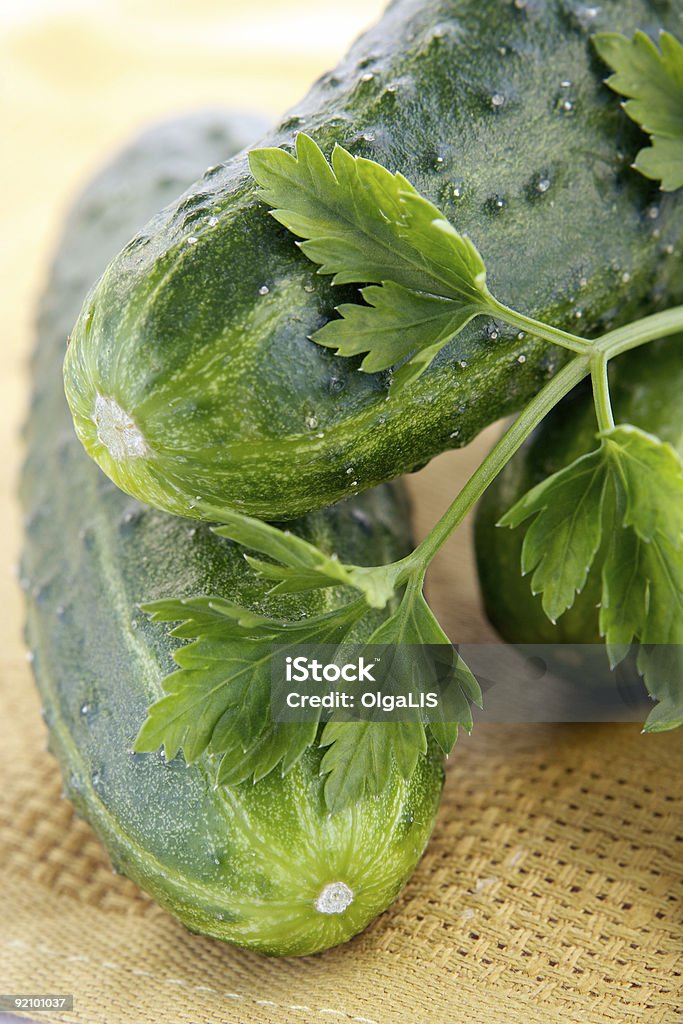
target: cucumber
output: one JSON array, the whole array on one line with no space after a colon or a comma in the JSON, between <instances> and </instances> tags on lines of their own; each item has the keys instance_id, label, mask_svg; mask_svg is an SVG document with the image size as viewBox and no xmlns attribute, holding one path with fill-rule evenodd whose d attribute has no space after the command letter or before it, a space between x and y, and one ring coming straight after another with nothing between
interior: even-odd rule
<instances>
[{"instance_id":1,"label":"cucumber","mask_svg":"<svg viewBox=\"0 0 683 1024\"><path fill-rule=\"evenodd\" d=\"M496 528L496 524L506 511L533 486L596 446L596 420L590 385L586 384L568 396L534 432L487 491L478 506L475 518L475 547L480 586L487 616L502 637L510 643L567 643L586 644L599 642L598 607L601 597L601 571L605 554L598 553L583 589L570 609L553 625L543 612L540 595L532 596L528 579L521 576L521 552L525 530ZM683 413L680 406L683 386L682 334L620 356L610 367L610 387L616 421L631 423L668 441L683 455Z\"/></svg>"},{"instance_id":2,"label":"cucumber","mask_svg":"<svg viewBox=\"0 0 683 1024\"><path fill-rule=\"evenodd\" d=\"M140 222L220 152L233 149L249 127L220 115L208 115L155 130L133 145L89 187L72 212L40 311L39 346L34 360L35 390L27 431L28 453L22 484L27 536L21 576L28 600L27 633L53 751L60 762L67 794L100 836L114 863L192 930L270 954L306 954L337 944L361 929L394 899L422 854L432 828L442 786L442 758L432 751L420 759L415 775L406 783L394 769L384 791L330 817L322 800L319 750L313 747L284 779L274 773L257 783L214 789L207 758L187 766L181 756L167 763L160 754L133 754L130 750L150 704L161 695L161 679L171 668L176 642L135 609L138 602L171 595L221 594L272 614L306 614L321 610L330 599L321 591L268 601L238 547L215 536L208 528L137 504L114 487L85 455L74 434L59 380L63 339L94 273ZM298 533L354 561L396 558L408 549L407 509L400 491L386 487L295 524Z\"/></svg>"},{"instance_id":3,"label":"cucumber","mask_svg":"<svg viewBox=\"0 0 683 1024\"><path fill-rule=\"evenodd\" d=\"M479 318L449 345L419 381L386 401L390 375L355 372L358 361L339 358L308 340L341 302L358 299L355 289L332 286L298 250L293 237L267 214L242 154L208 172L161 215L152 220L115 259L86 301L75 327L65 367L66 390L79 437L90 454L121 488L155 506L184 516L199 516L202 500L271 520L294 517L416 468L447 448L465 444L486 425L522 406L568 354ZM590 335L683 297L683 263L669 254L683 236L683 195L665 194L629 168L643 138L602 83L607 72L592 50L591 30L681 29L678 6L658 0L610 0L594 8L567 0L394 0L379 24L359 40L334 72L325 75L262 144L291 147L299 129L311 135L329 156L334 142L401 172L475 242L487 263L489 284L498 299L535 317Z\"/></svg>"}]
</instances>

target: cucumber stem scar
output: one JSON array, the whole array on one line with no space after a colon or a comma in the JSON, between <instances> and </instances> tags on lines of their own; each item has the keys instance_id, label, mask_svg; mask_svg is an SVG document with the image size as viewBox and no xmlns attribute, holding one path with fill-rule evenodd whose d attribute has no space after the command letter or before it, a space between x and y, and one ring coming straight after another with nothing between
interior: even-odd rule
<instances>
[{"instance_id":1,"label":"cucumber stem scar","mask_svg":"<svg viewBox=\"0 0 683 1024\"><path fill-rule=\"evenodd\" d=\"M321 891L315 903L316 910L325 914L336 914L343 913L353 901L354 895L351 889L344 882L335 882L326 885Z\"/></svg>"},{"instance_id":2,"label":"cucumber stem scar","mask_svg":"<svg viewBox=\"0 0 683 1024\"><path fill-rule=\"evenodd\" d=\"M98 440L107 449L114 460L119 461L132 458L146 457L150 452L144 436L128 413L112 398L106 397L97 393L92 418L96 426Z\"/></svg>"}]
</instances>

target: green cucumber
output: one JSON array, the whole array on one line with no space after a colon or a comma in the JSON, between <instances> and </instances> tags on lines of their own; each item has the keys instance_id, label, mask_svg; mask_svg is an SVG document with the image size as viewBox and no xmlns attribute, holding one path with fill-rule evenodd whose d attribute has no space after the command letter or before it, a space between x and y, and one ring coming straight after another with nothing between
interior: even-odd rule
<instances>
[{"instance_id":1,"label":"green cucumber","mask_svg":"<svg viewBox=\"0 0 683 1024\"><path fill-rule=\"evenodd\" d=\"M330 816L323 802L319 749L313 747L285 778L275 773L255 784L215 788L206 757L188 767L181 756L167 763L161 754L133 754L131 748L150 704L161 695L161 680L172 667L171 655L177 643L136 610L137 603L171 595L221 594L273 614L306 615L337 601L321 591L269 601L239 548L200 525L144 507L120 493L86 456L74 434L59 380L63 339L94 273L143 219L221 152L234 148L248 126L234 127L224 115L209 115L153 131L130 148L86 191L71 215L41 308L39 346L34 360L35 392L27 429L28 455L22 482L27 538L21 574L28 601L27 633L53 750L61 765L67 794L100 836L115 864L194 931L273 954L307 954L341 942L360 930L393 900L420 858L432 828L442 786L442 758L433 752L422 757L409 783L394 769L384 792ZM306 538L355 562L401 557L409 545L406 505L399 490L385 487L293 526Z\"/></svg>"},{"instance_id":2,"label":"green cucumber","mask_svg":"<svg viewBox=\"0 0 683 1024\"><path fill-rule=\"evenodd\" d=\"M585 585L572 607L553 625L543 612L540 595L533 596L528 579L521 576L521 551L525 531L496 528L496 524L507 510L533 486L595 447L597 427L590 385L586 384L567 397L533 433L486 492L478 506L475 519L475 543L478 573L486 613L499 634L510 643L567 643L586 644L600 642L598 623L598 606L601 596L601 570L604 557L599 551ZM683 385L682 334L652 344L619 357L610 367L610 387L616 421L631 423L668 441L683 455L683 412L680 407Z\"/></svg>"},{"instance_id":3,"label":"green cucumber","mask_svg":"<svg viewBox=\"0 0 683 1024\"><path fill-rule=\"evenodd\" d=\"M210 171L140 233L112 263L85 303L72 335L65 368L66 390L79 437L90 454L120 487L154 506L185 516L199 516L202 501L269 519L285 519L319 508L415 468L445 449L465 444L486 425L522 406L568 354L479 317L443 351L419 381L386 400L390 374L356 373L357 361L339 358L308 340L343 301L358 299L354 288L332 286L297 249L293 236L267 214L242 154ZM360 39L335 71L320 78L309 94L261 144L291 147L297 131L305 130L329 154L335 142L401 172L475 242L487 263L489 284L498 299L534 317L589 336L683 297L683 263L670 254L683 235L683 195L664 195L629 166L643 139L602 81L606 74L589 41L592 30L681 29L678 7L660 0L611 0L592 8L570 0L394 0L379 24Z\"/></svg>"}]
</instances>

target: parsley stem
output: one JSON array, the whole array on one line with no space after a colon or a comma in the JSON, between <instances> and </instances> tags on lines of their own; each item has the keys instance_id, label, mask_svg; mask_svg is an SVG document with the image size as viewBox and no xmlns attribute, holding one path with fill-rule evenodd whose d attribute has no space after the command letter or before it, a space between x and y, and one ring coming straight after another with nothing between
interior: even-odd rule
<instances>
[{"instance_id":1,"label":"parsley stem","mask_svg":"<svg viewBox=\"0 0 683 1024\"><path fill-rule=\"evenodd\" d=\"M442 517L409 556L380 569L385 574L390 571L395 587L415 581L421 584L432 559L531 432L558 403L585 377L591 376L599 430L608 430L614 427L606 365L612 357L683 329L683 305L652 315L609 332L594 341L573 336L515 313L493 299L500 315L509 322L526 329L560 345L557 335L569 340L579 354L561 369L526 406L470 478Z\"/></svg>"},{"instance_id":2,"label":"parsley stem","mask_svg":"<svg viewBox=\"0 0 683 1024\"><path fill-rule=\"evenodd\" d=\"M602 336L594 343L595 349L602 353L608 360L622 353L659 338L665 337L677 332L683 330L683 304L651 315L611 331Z\"/></svg>"},{"instance_id":3,"label":"parsley stem","mask_svg":"<svg viewBox=\"0 0 683 1024\"><path fill-rule=\"evenodd\" d=\"M591 377L596 415L600 432L614 429L615 423L612 409L607 368L609 360L601 353L598 358L593 360L593 364L591 372Z\"/></svg>"},{"instance_id":4,"label":"parsley stem","mask_svg":"<svg viewBox=\"0 0 683 1024\"><path fill-rule=\"evenodd\" d=\"M544 339L552 343L581 355L592 348L593 342L581 337L564 331L545 323L526 316L506 306L491 296L491 302L495 309L497 315L511 325L523 331Z\"/></svg>"},{"instance_id":5,"label":"parsley stem","mask_svg":"<svg viewBox=\"0 0 683 1024\"><path fill-rule=\"evenodd\" d=\"M521 326L523 321L534 325L534 332L551 341L556 340L552 335L561 335L575 343L575 350L581 353L561 369L526 406L466 483L449 508L426 537L409 556L395 564L401 568L397 581L404 582L412 576L423 579L431 560L458 526L492 481L504 467L530 433L562 398L588 375L592 376L597 415L601 431L614 427L607 377L607 364L610 358L659 338L668 336L683 329L683 305L652 315L609 332L593 342L569 335L541 323L535 330L536 323L493 301L510 323Z\"/></svg>"},{"instance_id":6,"label":"parsley stem","mask_svg":"<svg viewBox=\"0 0 683 1024\"><path fill-rule=\"evenodd\" d=\"M400 563L403 567L402 582L414 575L423 578L429 564L437 552L460 524L465 516L518 449L529 434L556 404L590 373L590 357L586 354L574 358L558 372L524 408L461 490L447 511L415 550Z\"/></svg>"}]
</instances>

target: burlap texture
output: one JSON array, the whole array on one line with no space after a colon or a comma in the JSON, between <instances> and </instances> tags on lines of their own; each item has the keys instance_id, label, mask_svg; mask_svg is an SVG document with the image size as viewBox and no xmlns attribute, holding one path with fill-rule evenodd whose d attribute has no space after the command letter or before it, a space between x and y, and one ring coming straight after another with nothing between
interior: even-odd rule
<instances>
[{"instance_id":1,"label":"burlap texture","mask_svg":"<svg viewBox=\"0 0 683 1024\"><path fill-rule=\"evenodd\" d=\"M191 935L126 880L113 874L100 844L63 799L57 765L45 751L45 729L20 637L21 595L8 570L0 575L0 859L3 923L0 929L0 991L74 993L74 1013L40 1013L40 1021L86 1024L252 1024L323 1024L337 1020L389 1024L555 1024L559 1022L672 1024L683 1015L681 890L683 745L680 733L645 738L635 726L487 726L460 740L451 761L439 823L426 855L400 900L362 935L343 947L303 960L272 961ZM309 49L272 52L264 74L264 38L258 34L259 63L240 34L218 54L201 52L205 39L180 30L180 10L148 1L138 5L152 20L126 23L128 6L112 2L101 6L121 16L100 22L55 20L30 34L14 34L0 47L7 94L12 102L13 159L4 162L3 224L12 243L2 261L4 339L9 346L0 383L0 565L7 570L18 558L20 527L14 496L20 449L17 435L28 387L22 362L31 342L30 309L65 202L103 154L145 119L206 101L278 111L296 98L343 46L336 37ZM492 637L479 612L468 534L462 530L439 559L431 576L430 596L452 637L466 643ZM443 457L411 481L421 535L438 514L483 449ZM350 4L359 23L376 15L382 2ZM271 0L252 12L266 23L279 5ZM149 42L160 18L169 32ZM200 1L201 15L208 19L217 5ZM320 5L299 0L296 16Z\"/></svg>"}]
</instances>

